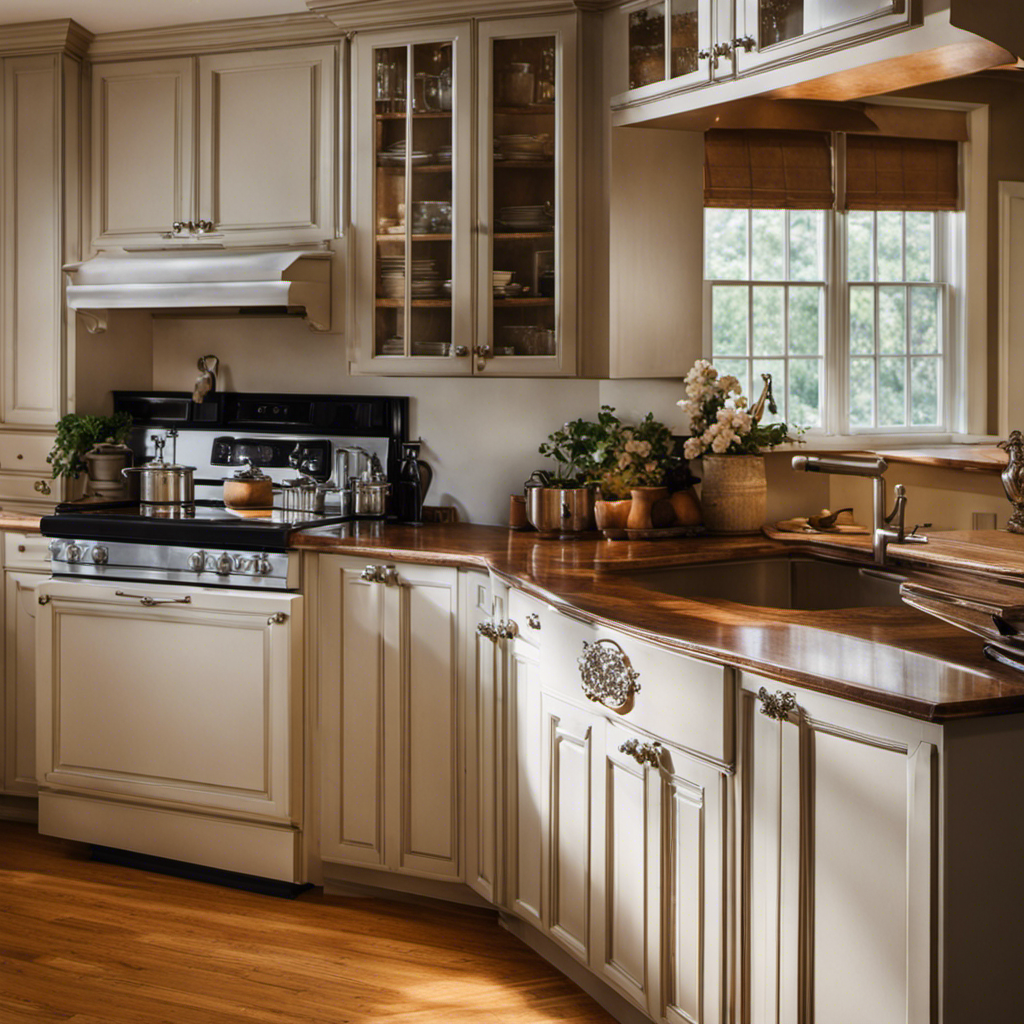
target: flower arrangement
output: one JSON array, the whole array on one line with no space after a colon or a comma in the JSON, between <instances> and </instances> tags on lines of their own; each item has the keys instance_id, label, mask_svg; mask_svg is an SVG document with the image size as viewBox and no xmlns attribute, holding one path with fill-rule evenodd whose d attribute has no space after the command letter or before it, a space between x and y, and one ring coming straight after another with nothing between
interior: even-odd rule
<instances>
[{"instance_id":1,"label":"flower arrangement","mask_svg":"<svg viewBox=\"0 0 1024 1024\"><path fill-rule=\"evenodd\" d=\"M765 393L755 410L749 410L747 399L742 393L742 387L736 376L720 375L710 361L699 359L685 377L686 398L677 403L689 417L691 436L684 444L685 459L695 459L709 453L716 454L756 455L794 438L790 436L790 428L784 423L764 425L759 422L765 396L769 399L771 410L776 411L770 399L770 377Z\"/></svg>"}]
</instances>

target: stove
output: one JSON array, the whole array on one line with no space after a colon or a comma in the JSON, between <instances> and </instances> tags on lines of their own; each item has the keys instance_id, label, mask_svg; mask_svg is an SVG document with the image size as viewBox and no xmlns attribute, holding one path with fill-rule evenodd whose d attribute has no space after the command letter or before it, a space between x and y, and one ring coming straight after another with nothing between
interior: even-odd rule
<instances>
[{"instance_id":1,"label":"stove","mask_svg":"<svg viewBox=\"0 0 1024 1024\"><path fill-rule=\"evenodd\" d=\"M389 396L340 396L221 393L211 405L193 403L187 394L171 393L115 392L115 410L131 412L135 426L130 443L139 465L155 457L162 442L170 441L176 451L171 461L195 466L195 501L187 505L145 505L130 501L85 501L58 505L53 515L42 518L41 532L50 539L51 570L56 578L180 584L265 590L295 590L299 588L298 553L287 550L293 532L342 523L354 517L344 497L348 481L332 479L338 450L356 448L378 461L393 484L397 476L401 444L406 438L408 399ZM279 485L296 476L296 462L327 494L323 513L291 509L237 510L226 508L220 499L223 478L249 461Z\"/></svg>"}]
</instances>

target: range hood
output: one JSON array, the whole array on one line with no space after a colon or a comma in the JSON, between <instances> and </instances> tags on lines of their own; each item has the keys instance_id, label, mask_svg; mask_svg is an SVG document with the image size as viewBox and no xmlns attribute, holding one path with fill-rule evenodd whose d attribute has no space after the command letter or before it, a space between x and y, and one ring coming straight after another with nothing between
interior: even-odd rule
<instances>
[{"instance_id":1,"label":"range hood","mask_svg":"<svg viewBox=\"0 0 1024 1024\"><path fill-rule=\"evenodd\" d=\"M105 331L108 309L140 309L188 314L223 312L281 313L298 312L305 316L314 331L330 330L331 290L331 253L328 249L228 250L222 248L105 253L63 268L67 276L66 300L69 308L82 314L90 333Z\"/></svg>"}]
</instances>

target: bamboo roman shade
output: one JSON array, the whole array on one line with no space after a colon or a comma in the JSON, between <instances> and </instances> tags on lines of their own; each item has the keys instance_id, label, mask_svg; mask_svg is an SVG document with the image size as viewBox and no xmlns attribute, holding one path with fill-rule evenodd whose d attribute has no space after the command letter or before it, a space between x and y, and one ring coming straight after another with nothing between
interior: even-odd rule
<instances>
[{"instance_id":1,"label":"bamboo roman shade","mask_svg":"<svg viewBox=\"0 0 1024 1024\"><path fill-rule=\"evenodd\" d=\"M959 151L957 141L880 137L850 134L846 141L846 208L856 210L890 210L923 211L954 210L958 209Z\"/></svg>"},{"instance_id":2,"label":"bamboo roman shade","mask_svg":"<svg viewBox=\"0 0 1024 1024\"><path fill-rule=\"evenodd\" d=\"M710 130L705 133L704 202L705 207L745 208L832 209L835 203L833 180L831 138L829 133L812 131Z\"/></svg>"}]
</instances>

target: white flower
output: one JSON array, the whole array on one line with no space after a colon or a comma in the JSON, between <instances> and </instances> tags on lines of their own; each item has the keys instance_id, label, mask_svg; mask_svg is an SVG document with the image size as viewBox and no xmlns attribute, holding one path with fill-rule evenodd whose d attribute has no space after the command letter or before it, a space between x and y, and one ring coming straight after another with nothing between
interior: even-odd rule
<instances>
[{"instance_id":1,"label":"white flower","mask_svg":"<svg viewBox=\"0 0 1024 1024\"><path fill-rule=\"evenodd\" d=\"M636 442L636 447L634 450L639 454L641 458L646 458L650 455L651 449L650 443L646 441Z\"/></svg>"},{"instance_id":2,"label":"white flower","mask_svg":"<svg viewBox=\"0 0 1024 1024\"><path fill-rule=\"evenodd\" d=\"M689 460L698 458L703 452L704 448L701 438L697 437L691 437L686 440L684 444L684 457Z\"/></svg>"},{"instance_id":3,"label":"white flower","mask_svg":"<svg viewBox=\"0 0 1024 1024\"><path fill-rule=\"evenodd\" d=\"M619 470L624 470L630 467L632 461L629 455L624 454L619 457L618 464Z\"/></svg>"}]
</instances>

